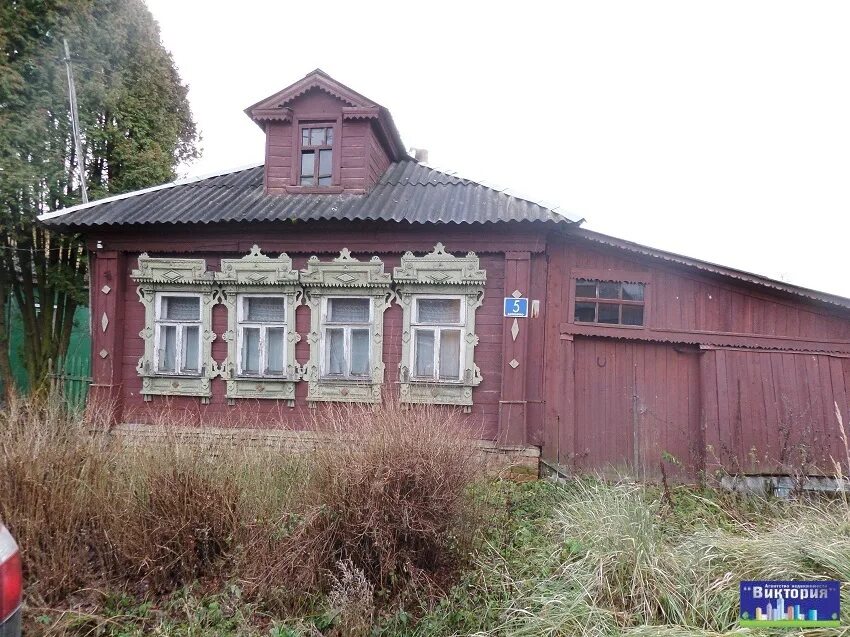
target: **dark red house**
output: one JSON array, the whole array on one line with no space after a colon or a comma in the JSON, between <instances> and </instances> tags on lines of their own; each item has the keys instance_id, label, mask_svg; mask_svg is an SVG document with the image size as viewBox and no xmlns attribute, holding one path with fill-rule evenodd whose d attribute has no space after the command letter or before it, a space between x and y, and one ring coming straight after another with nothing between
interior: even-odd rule
<instances>
[{"instance_id":1,"label":"dark red house","mask_svg":"<svg viewBox=\"0 0 850 637\"><path fill-rule=\"evenodd\" d=\"M175 412L201 425L306 427L313 407L329 402L378 402L395 393L405 402L453 404L483 429L487 445L541 458L565 471L629 467L653 477L663 462L684 477L719 468L746 473L829 472L833 458L845 458L834 405L847 414L850 389L850 300L600 235L543 206L429 167L408 156L388 110L318 71L245 111L267 135L264 165L148 189L58 211L42 218L53 229L84 234L91 254L91 303L93 322L93 398L114 401L117 419L127 430L152 422L155 413Z\"/></svg>"}]
</instances>

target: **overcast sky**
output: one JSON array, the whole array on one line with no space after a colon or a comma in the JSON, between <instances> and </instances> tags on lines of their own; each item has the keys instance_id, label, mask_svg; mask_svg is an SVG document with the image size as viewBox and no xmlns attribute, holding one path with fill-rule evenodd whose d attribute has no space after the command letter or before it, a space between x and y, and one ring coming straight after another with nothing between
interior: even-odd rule
<instances>
[{"instance_id":1,"label":"overcast sky","mask_svg":"<svg viewBox=\"0 0 850 637\"><path fill-rule=\"evenodd\" d=\"M263 161L263 135L242 110L318 68L391 110L406 146L428 148L432 165L496 185L587 219L586 227L634 241L850 297L847 260L850 201L850 2L717 1L491 2L284 2L274 1L146 0L190 90L191 105L203 137L203 158L181 172L186 175L216 172Z\"/></svg>"}]
</instances>

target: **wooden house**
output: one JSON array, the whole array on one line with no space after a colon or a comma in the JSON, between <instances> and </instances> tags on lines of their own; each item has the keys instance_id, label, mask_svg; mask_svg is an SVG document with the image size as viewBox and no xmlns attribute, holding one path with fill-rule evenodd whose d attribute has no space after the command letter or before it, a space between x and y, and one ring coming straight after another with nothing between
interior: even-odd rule
<instances>
[{"instance_id":1,"label":"wooden house","mask_svg":"<svg viewBox=\"0 0 850 637\"><path fill-rule=\"evenodd\" d=\"M850 300L643 246L583 229L580 222L538 204L430 167L408 156L388 110L317 70L245 111L267 135L263 165L204 178L171 183L62 210L42 217L50 229L84 234L91 257L93 399L111 401L117 424L130 429L151 424L154 412L191 414L198 425L306 428L321 405L330 402L378 402L392 395L405 402L449 404L466 414L490 449L542 460L564 472L628 467L654 477L663 463L684 479L717 469L755 474L830 471L833 458L846 458L834 405L847 415L850 390Z\"/></svg>"}]
</instances>

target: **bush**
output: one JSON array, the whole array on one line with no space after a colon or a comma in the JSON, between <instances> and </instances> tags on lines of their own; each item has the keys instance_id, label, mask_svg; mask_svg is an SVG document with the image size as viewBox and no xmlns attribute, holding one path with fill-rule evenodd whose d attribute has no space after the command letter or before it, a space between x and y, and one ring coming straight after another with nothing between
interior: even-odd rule
<instances>
[{"instance_id":1,"label":"bush","mask_svg":"<svg viewBox=\"0 0 850 637\"><path fill-rule=\"evenodd\" d=\"M281 535L279 540L270 539L250 552L247 571L254 573L255 590L268 592L275 582L304 594L283 601L288 604L305 604L311 595L328 592L337 563L344 563L359 571L386 603L410 587L431 586L465 560L477 527L477 518L468 496L471 485L480 472L473 431L464 425L456 410L429 406L406 407L394 401L378 406L330 406L317 418L316 427L327 435L329 444L320 445L312 457L303 504L297 511L297 519L280 519L268 527Z\"/></svg>"}]
</instances>

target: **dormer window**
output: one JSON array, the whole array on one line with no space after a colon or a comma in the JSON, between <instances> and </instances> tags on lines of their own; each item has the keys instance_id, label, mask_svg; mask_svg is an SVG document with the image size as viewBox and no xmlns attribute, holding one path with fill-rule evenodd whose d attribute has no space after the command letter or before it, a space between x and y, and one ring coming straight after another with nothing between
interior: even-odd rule
<instances>
[{"instance_id":1,"label":"dormer window","mask_svg":"<svg viewBox=\"0 0 850 637\"><path fill-rule=\"evenodd\" d=\"M300 176L299 182L300 186L331 186L333 174L333 157L334 127L325 125L321 126L310 125L301 127Z\"/></svg>"}]
</instances>

